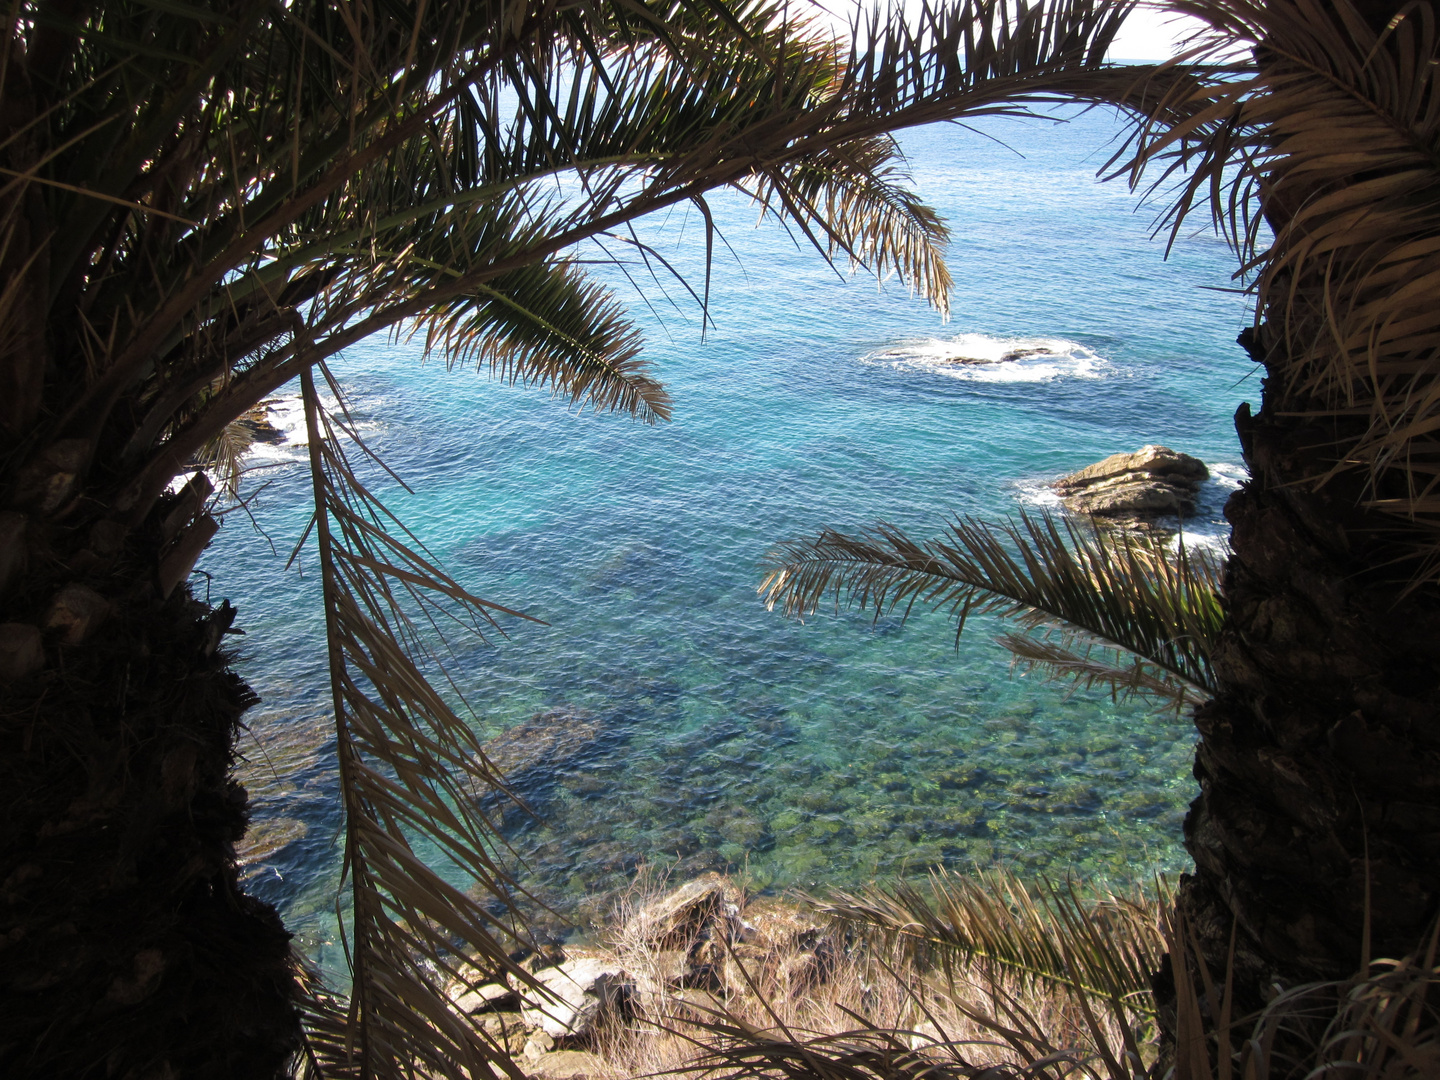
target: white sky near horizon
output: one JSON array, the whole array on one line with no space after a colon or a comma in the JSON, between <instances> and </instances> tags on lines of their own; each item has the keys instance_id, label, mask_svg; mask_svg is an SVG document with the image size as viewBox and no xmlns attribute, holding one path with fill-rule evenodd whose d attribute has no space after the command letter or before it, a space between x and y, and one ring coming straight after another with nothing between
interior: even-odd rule
<instances>
[{"instance_id":1,"label":"white sky near horizon","mask_svg":"<svg viewBox=\"0 0 1440 1080\"><path fill-rule=\"evenodd\" d=\"M1154 61L1168 59L1180 52L1180 43L1191 34L1205 27L1197 20L1143 4L1128 17L1112 47L1109 60ZM810 0L814 5L826 13L836 24L837 31L848 34L849 18L857 6L872 6L864 0ZM905 0L907 9L918 9L920 0Z\"/></svg>"}]
</instances>

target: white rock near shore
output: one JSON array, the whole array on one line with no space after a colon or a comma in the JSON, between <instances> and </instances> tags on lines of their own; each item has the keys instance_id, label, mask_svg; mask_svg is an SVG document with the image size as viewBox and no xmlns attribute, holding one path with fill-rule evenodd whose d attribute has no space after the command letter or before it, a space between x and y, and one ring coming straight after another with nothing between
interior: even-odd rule
<instances>
[{"instance_id":1,"label":"white rock near shore","mask_svg":"<svg viewBox=\"0 0 1440 1080\"><path fill-rule=\"evenodd\" d=\"M517 986L522 1002L522 1017L527 1026L540 1029L552 1039L576 1038L588 1035L604 1015L616 1011L629 994L631 983L618 959L596 955L568 959L559 965L535 971L535 980L543 986L543 991L527 986Z\"/></svg>"}]
</instances>

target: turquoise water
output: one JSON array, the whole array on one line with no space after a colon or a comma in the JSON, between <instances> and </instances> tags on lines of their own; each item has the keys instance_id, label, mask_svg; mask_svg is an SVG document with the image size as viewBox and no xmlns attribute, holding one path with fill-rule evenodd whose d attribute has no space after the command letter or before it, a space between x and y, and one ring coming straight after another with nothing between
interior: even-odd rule
<instances>
[{"instance_id":1,"label":"turquoise water","mask_svg":"<svg viewBox=\"0 0 1440 1080\"><path fill-rule=\"evenodd\" d=\"M1230 415L1255 384L1233 336L1248 318L1244 301L1229 291L1232 256L1209 234L1183 238L1166 263L1150 215L1121 184L1094 181L1115 123L1096 113L1067 124L988 122L981 132L943 126L904 135L917 187L952 225L953 319L947 324L898 285L843 279L773 226L754 229L755 210L739 196L713 201L729 249L717 245L710 331L674 284L647 288L652 310L621 285L649 339L647 354L675 398L675 421L656 427L571 411L545 394L420 361L417 345L370 340L334 364L369 442L417 493L381 485L388 503L465 584L484 596L538 615L550 625L514 623L487 645L460 643L450 668L486 735L557 710L573 741L513 778L539 817L506 816L522 882L568 914L628 880L642 862L746 872L755 888L820 887L938 866L992 865L1123 878L1185 866L1179 825L1193 789L1189 722L1011 675L992 623L976 620L957 653L943 617L897 620L828 613L799 625L766 611L756 594L761 556L779 539L887 520L928 535L952 512L998 517L1043 500L1043 482L1114 452L1157 441L1204 458L1217 472L1194 532L1216 541L1224 534L1218 508L1241 471ZM324 743L328 709L317 577L283 565L308 516L309 484L295 448L257 458L249 481L257 530L233 513L202 563L213 599L228 595L240 610L242 671L265 701L250 716L250 782L261 819L294 840L253 864L248 884L323 945L338 867L334 775ZM1002 348L1046 339L1058 356L989 368L943 368L933 358L958 339L960 352ZM698 274L704 239L695 216L676 212L647 233L677 263Z\"/></svg>"}]
</instances>

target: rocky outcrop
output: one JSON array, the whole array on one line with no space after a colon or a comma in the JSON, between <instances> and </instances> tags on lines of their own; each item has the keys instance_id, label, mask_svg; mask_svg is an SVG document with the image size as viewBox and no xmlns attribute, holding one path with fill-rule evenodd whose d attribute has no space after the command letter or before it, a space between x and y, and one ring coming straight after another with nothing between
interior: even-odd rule
<instances>
[{"instance_id":1,"label":"rocky outcrop","mask_svg":"<svg viewBox=\"0 0 1440 1080\"><path fill-rule=\"evenodd\" d=\"M278 428L271 419L272 407L276 403L276 399L269 399L259 403L240 417L236 423L249 432L252 442L274 445L284 444L288 441L285 432Z\"/></svg>"},{"instance_id":2,"label":"rocky outcrop","mask_svg":"<svg viewBox=\"0 0 1440 1080\"><path fill-rule=\"evenodd\" d=\"M656 1023L711 1018L758 994L771 1003L809 992L827 979L836 946L826 922L807 910L775 898L747 899L730 878L711 872L650 899L610 931L608 948L571 944L533 956L522 965L532 978L511 977L508 984L452 982L446 994L494 1043L514 1055L528 1074L547 1080L601 1080L608 1075L604 1060L592 1051L607 1045L605 1033L617 1023L642 1017Z\"/></svg>"},{"instance_id":3,"label":"rocky outcrop","mask_svg":"<svg viewBox=\"0 0 1440 1080\"><path fill-rule=\"evenodd\" d=\"M681 943L692 942L714 928L713 924L733 920L739 913L739 893L725 876L712 872L686 883L667 894L651 901L641 908L635 920L636 929L640 935L661 947L672 949Z\"/></svg>"},{"instance_id":4,"label":"rocky outcrop","mask_svg":"<svg viewBox=\"0 0 1440 1080\"><path fill-rule=\"evenodd\" d=\"M1200 485L1210 476L1205 464L1198 459L1160 445L1147 445L1133 453L1118 453L1056 481L1053 486L1068 511L1125 522L1148 522L1163 516L1188 516L1194 513Z\"/></svg>"},{"instance_id":5,"label":"rocky outcrop","mask_svg":"<svg viewBox=\"0 0 1440 1080\"><path fill-rule=\"evenodd\" d=\"M942 362L946 364L963 366L988 365L1003 363L1043 356L1059 356L1064 355L1047 348L1020 347L1008 350L997 357L972 356L958 354L945 358Z\"/></svg>"},{"instance_id":6,"label":"rocky outcrop","mask_svg":"<svg viewBox=\"0 0 1440 1080\"><path fill-rule=\"evenodd\" d=\"M557 966L540 969L534 973L538 987L516 984L522 1003L522 1018L527 1027L540 1030L554 1040L583 1038L592 1034L603 1019L620 1012L631 993L633 982L617 958L606 954L574 955Z\"/></svg>"}]
</instances>

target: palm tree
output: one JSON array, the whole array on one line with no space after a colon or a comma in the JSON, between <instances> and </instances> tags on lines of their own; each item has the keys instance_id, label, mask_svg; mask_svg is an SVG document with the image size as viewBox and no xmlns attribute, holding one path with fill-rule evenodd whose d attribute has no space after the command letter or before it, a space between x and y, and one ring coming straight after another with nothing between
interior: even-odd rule
<instances>
[{"instance_id":1,"label":"palm tree","mask_svg":"<svg viewBox=\"0 0 1440 1080\"><path fill-rule=\"evenodd\" d=\"M1335 0L1176 0L1168 6L1213 28L1183 63L1207 59L1235 64L1227 77L1177 81L1140 115L1129 165L1136 182L1147 168L1189 171L1164 223L1178 230L1193 209L1208 207L1254 279L1257 319L1239 340L1266 372L1260 410L1241 404L1235 420L1251 478L1228 502L1232 553L1218 579L1218 608L1211 608L1210 584L1190 566L1139 568L1124 541L1026 526L998 536L993 528L961 521L946 538L922 545L891 529L860 538L827 534L780 548L767 583L773 600L802 612L830 593L882 608L901 600L970 610L977 596L1032 620L1062 619L1099 654L1027 637L1007 640L1024 659L1125 690L1198 695L1196 775L1202 789L1186 820L1185 839L1196 865L1179 890L1177 908L1213 971L1233 970L1237 1003L1256 1008L1286 985L1344 976L1380 956L1414 951L1440 908L1440 481L1440 255L1440 44L1433 5Z\"/></svg>"},{"instance_id":2,"label":"palm tree","mask_svg":"<svg viewBox=\"0 0 1440 1080\"><path fill-rule=\"evenodd\" d=\"M741 187L810 238L824 255L891 271L944 306L943 225L908 189L888 131L941 118L1019 110L1017 98L1120 94L1135 78L1101 63L1125 6L971 0L861 27L848 50L795 23L783 2L740 0L357 3L25 0L12 10L0 70L0 624L0 1066L8 1076L276 1076L298 1055L325 1074L467 1076L519 1069L440 992L446 976L524 978L500 944L510 890L474 791L502 784L448 697L430 685L432 627L484 628L508 612L454 582L371 494L352 466L358 452L328 360L376 331L422 331L428 349L583 405L663 421L669 406L617 301L581 272L576 246L598 237L638 246L628 222L682 202L700 208L715 187ZM246 831L246 792L231 778L237 727L255 697L227 665L235 608L198 603L186 577L216 529L216 495L199 462L233 478L247 409L295 378L305 399L344 812L351 987L343 998L296 965L277 915L238 887L233 847ZM480 904L415 854L435 850L500 903ZM325 407L316 380L331 383L341 407Z\"/></svg>"}]
</instances>

